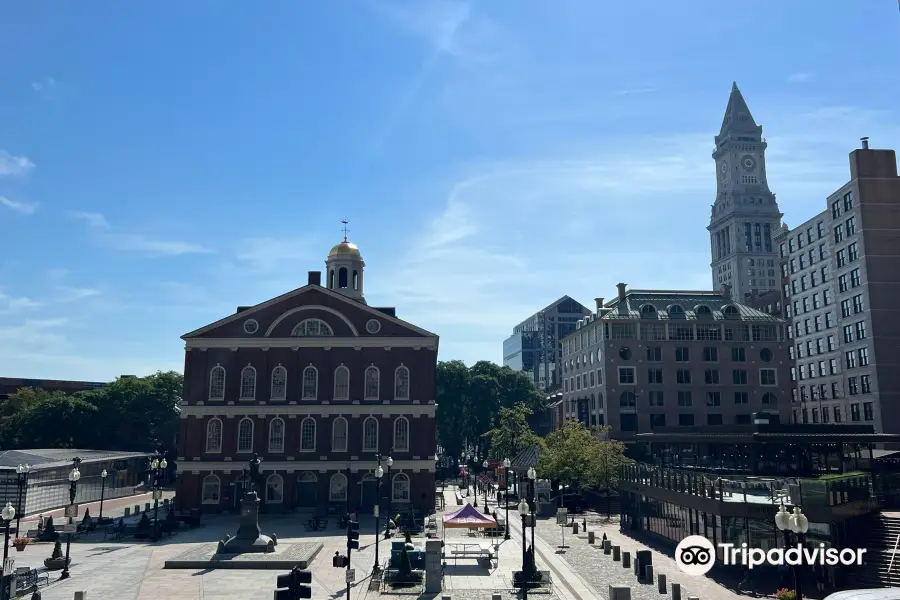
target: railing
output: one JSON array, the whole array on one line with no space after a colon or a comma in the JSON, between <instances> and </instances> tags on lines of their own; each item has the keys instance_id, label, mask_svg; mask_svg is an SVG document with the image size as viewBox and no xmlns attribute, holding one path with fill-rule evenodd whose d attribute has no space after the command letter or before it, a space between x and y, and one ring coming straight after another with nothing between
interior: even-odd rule
<instances>
[{"instance_id":1,"label":"railing","mask_svg":"<svg viewBox=\"0 0 900 600\"><path fill-rule=\"evenodd\" d=\"M813 478L749 476L731 476L723 477L713 473L667 468L644 464L623 465L621 476L622 481L659 488L696 496L711 498L717 501L774 505L836 506L853 502L870 500L873 496L871 476L863 473L853 473L842 475L829 475Z\"/></svg>"}]
</instances>

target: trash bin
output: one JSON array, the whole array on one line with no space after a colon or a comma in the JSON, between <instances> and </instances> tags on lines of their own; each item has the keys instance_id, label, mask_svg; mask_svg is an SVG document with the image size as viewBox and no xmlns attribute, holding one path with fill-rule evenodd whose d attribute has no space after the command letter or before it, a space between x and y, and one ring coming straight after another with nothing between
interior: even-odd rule
<instances>
[{"instance_id":1,"label":"trash bin","mask_svg":"<svg viewBox=\"0 0 900 600\"><path fill-rule=\"evenodd\" d=\"M635 559L637 564L638 579L643 579L646 572L645 566L652 565L652 551L648 550L637 550Z\"/></svg>"}]
</instances>

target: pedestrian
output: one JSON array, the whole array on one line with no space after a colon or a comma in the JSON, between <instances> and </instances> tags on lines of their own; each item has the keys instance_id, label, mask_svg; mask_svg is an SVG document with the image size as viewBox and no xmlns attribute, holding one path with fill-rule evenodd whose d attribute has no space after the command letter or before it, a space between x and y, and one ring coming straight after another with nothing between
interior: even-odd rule
<instances>
[{"instance_id":1,"label":"pedestrian","mask_svg":"<svg viewBox=\"0 0 900 600\"><path fill-rule=\"evenodd\" d=\"M39 534L43 532L44 524L44 518L43 514L39 514L38 525L38 532Z\"/></svg>"},{"instance_id":2,"label":"pedestrian","mask_svg":"<svg viewBox=\"0 0 900 600\"><path fill-rule=\"evenodd\" d=\"M824 568L825 567L821 566L817 566L815 573L817 590L821 593L824 593L825 587L827 580L827 573Z\"/></svg>"}]
</instances>

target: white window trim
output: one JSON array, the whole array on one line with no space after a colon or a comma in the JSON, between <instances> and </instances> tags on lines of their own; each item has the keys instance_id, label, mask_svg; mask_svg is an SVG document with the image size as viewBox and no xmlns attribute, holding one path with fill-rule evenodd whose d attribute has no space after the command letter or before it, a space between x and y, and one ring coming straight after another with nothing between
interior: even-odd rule
<instances>
[{"instance_id":1,"label":"white window trim","mask_svg":"<svg viewBox=\"0 0 900 600\"><path fill-rule=\"evenodd\" d=\"M624 366L626 367L619 366L617 372L617 378L619 385L633 386L637 386L636 367L630 366ZM621 373L622 370L630 370L633 375L633 382L631 383L622 382Z\"/></svg>"},{"instance_id":2,"label":"white window trim","mask_svg":"<svg viewBox=\"0 0 900 600\"><path fill-rule=\"evenodd\" d=\"M349 423L346 418L339 416L333 420L332 424L331 441L331 448L332 452L337 452L344 453L348 452L349 442ZM335 436L337 424L343 420L345 430L344 443L344 447L340 448L335 445L336 436Z\"/></svg>"},{"instance_id":3,"label":"white window trim","mask_svg":"<svg viewBox=\"0 0 900 600\"><path fill-rule=\"evenodd\" d=\"M402 472L394 475L391 482L391 498L392 503L407 503L411 502L412 492L411 485L411 481L408 475ZM407 483L407 487L409 494L409 498L404 499L402 498L398 498L396 492L397 489L396 484L398 480L405 480Z\"/></svg>"},{"instance_id":4,"label":"white window trim","mask_svg":"<svg viewBox=\"0 0 900 600\"><path fill-rule=\"evenodd\" d=\"M310 364L303 369L301 377L301 401L313 401L317 400L318 394L318 384L319 382L318 371L316 367ZM306 396L306 372L311 369L314 374L315 372L315 383L314 394L311 398Z\"/></svg>"},{"instance_id":5,"label":"white window trim","mask_svg":"<svg viewBox=\"0 0 900 600\"><path fill-rule=\"evenodd\" d=\"M222 451L224 428L224 426L221 419L214 417L207 422L205 450L205 454L220 454ZM218 439L219 441L218 448L212 450L209 443L210 439L210 429L214 423L218 422L219 428L219 434Z\"/></svg>"},{"instance_id":6,"label":"white window trim","mask_svg":"<svg viewBox=\"0 0 900 600\"><path fill-rule=\"evenodd\" d=\"M256 399L257 377L257 371L250 363L241 370L240 388L240 396L239 400L244 401L252 401ZM244 378L246 373L252 373L252 395L244 395Z\"/></svg>"},{"instance_id":7,"label":"white window trim","mask_svg":"<svg viewBox=\"0 0 900 600\"><path fill-rule=\"evenodd\" d=\"M236 434L236 453L241 454L248 454L253 453L255 430L255 425L254 420L248 417L243 417L238 423ZM243 450L240 448L241 430L241 425L245 422L250 422L250 448Z\"/></svg>"},{"instance_id":8,"label":"white window trim","mask_svg":"<svg viewBox=\"0 0 900 600\"><path fill-rule=\"evenodd\" d=\"M363 420L362 439L363 437L363 452L378 452L380 439L380 423L377 418L370 416ZM375 423L375 443L374 447L366 446L366 424L371 421Z\"/></svg>"},{"instance_id":9,"label":"white window trim","mask_svg":"<svg viewBox=\"0 0 900 600\"><path fill-rule=\"evenodd\" d=\"M411 374L409 368L402 364L396 368L394 374L394 399L404 401L410 399L411 391ZM406 395L402 396L397 394L399 379L399 375L403 369L406 373Z\"/></svg>"},{"instance_id":10,"label":"white window trim","mask_svg":"<svg viewBox=\"0 0 900 600\"><path fill-rule=\"evenodd\" d=\"M349 400L350 390L350 369L343 364L341 364L334 370L334 379L333 394L334 400L345 401ZM346 380L347 384L346 389L346 394L338 394L338 371L342 371L346 373Z\"/></svg>"},{"instance_id":11,"label":"white window trim","mask_svg":"<svg viewBox=\"0 0 900 600\"><path fill-rule=\"evenodd\" d=\"M380 390L381 386L380 373L380 369L374 365L369 365L364 371L364 400L369 401L376 401L380 399ZM375 372L377 385L376 390L376 395L372 396L368 395L368 374L372 369Z\"/></svg>"},{"instance_id":12,"label":"white window trim","mask_svg":"<svg viewBox=\"0 0 900 600\"><path fill-rule=\"evenodd\" d=\"M226 393L227 373L226 369L222 365L217 363L210 371L208 389L208 399L212 401L224 401ZM222 374L222 396L212 396L213 373L218 370L221 370Z\"/></svg>"},{"instance_id":13,"label":"white window trim","mask_svg":"<svg viewBox=\"0 0 900 600\"><path fill-rule=\"evenodd\" d=\"M222 490L221 481L218 476L212 474L205 476L201 483L201 503L207 505L216 505L220 504L222 497ZM218 499L214 501L206 498L205 492L207 481L214 481L215 481L218 492Z\"/></svg>"},{"instance_id":14,"label":"white window trim","mask_svg":"<svg viewBox=\"0 0 900 600\"><path fill-rule=\"evenodd\" d=\"M778 374L776 368L769 367L759 368L759 378L760 386L768 388L773 387L777 387L778 383ZM772 371L774 375L775 382L771 384L762 384L762 371Z\"/></svg>"},{"instance_id":15,"label":"white window trim","mask_svg":"<svg viewBox=\"0 0 900 600\"><path fill-rule=\"evenodd\" d=\"M300 428L300 437L299 452L315 452L317 444L317 424L316 420L312 417L306 417L301 421ZM303 432L304 426L307 421L311 421L313 424L313 448L309 449L305 449L302 447L303 441Z\"/></svg>"},{"instance_id":16,"label":"white window trim","mask_svg":"<svg viewBox=\"0 0 900 600\"><path fill-rule=\"evenodd\" d=\"M328 323L321 319L312 317L303 320L295 325L292 329L290 337L309 337L313 338L324 337L333 337L334 335L333 329ZM320 328L324 325L329 334L325 335L307 336L304 332L304 335L297 335L295 332L303 326L304 331L305 331L307 323L314 321L318 322Z\"/></svg>"},{"instance_id":17,"label":"white window trim","mask_svg":"<svg viewBox=\"0 0 900 600\"><path fill-rule=\"evenodd\" d=\"M273 368L270 386L270 400L283 401L287 399L287 369L280 363ZM280 371L284 371L284 394L275 396L275 374Z\"/></svg>"},{"instance_id":18,"label":"white window trim","mask_svg":"<svg viewBox=\"0 0 900 600\"><path fill-rule=\"evenodd\" d=\"M284 420L279 417L276 417L269 422L268 435L268 452L273 453L284 453L286 431L286 426ZM281 422L281 448L274 447L272 442L273 436L273 427L277 422Z\"/></svg>"},{"instance_id":19,"label":"white window trim","mask_svg":"<svg viewBox=\"0 0 900 600\"><path fill-rule=\"evenodd\" d=\"M328 494L329 502L346 502L349 492L349 482L345 474L341 473L334 473L329 479ZM344 492L345 496L342 498L335 498L333 494L334 490L333 484L336 478L342 478L344 482Z\"/></svg>"},{"instance_id":20,"label":"white window trim","mask_svg":"<svg viewBox=\"0 0 900 600\"><path fill-rule=\"evenodd\" d=\"M409 420L401 416L394 420L392 433L393 449L398 452L409 452L411 432ZM397 424L402 421L406 423L406 446L402 447L397 444Z\"/></svg>"},{"instance_id":21,"label":"white window trim","mask_svg":"<svg viewBox=\"0 0 900 600\"><path fill-rule=\"evenodd\" d=\"M284 501L284 490L285 492L284 479L278 473L270 475L266 480L264 500L266 504L282 504ZM280 482L281 496L279 500L273 501L269 499L269 482L276 479Z\"/></svg>"}]
</instances>

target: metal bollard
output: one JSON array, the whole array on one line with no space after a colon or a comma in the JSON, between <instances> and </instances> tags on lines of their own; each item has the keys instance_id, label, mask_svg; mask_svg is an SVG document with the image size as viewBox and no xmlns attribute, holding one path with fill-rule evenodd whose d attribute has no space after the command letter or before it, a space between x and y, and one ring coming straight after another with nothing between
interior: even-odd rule
<instances>
[{"instance_id":1,"label":"metal bollard","mask_svg":"<svg viewBox=\"0 0 900 600\"><path fill-rule=\"evenodd\" d=\"M658 581L658 589L661 594L665 594L667 591L667 585L666 578L665 574L661 573L657 575Z\"/></svg>"},{"instance_id":2,"label":"metal bollard","mask_svg":"<svg viewBox=\"0 0 900 600\"><path fill-rule=\"evenodd\" d=\"M452 600L452 597L449 595L442 595L442 600Z\"/></svg>"},{"instance_id":3,"label":"metal bollard","mask_svg":"<svg viewBox=\"0 0 900 600\"><path fill-rule=\"evenodd\" d=\"M167 498L163 500L163 506L168 506L169 504L169 499Z\"/></svg>"},{"instance_id":4,"label":"metal bollard","mask_svg":"<svg viewBox=\"0 0 900 600\"><path fill-rule=\"evenodd\" d=\"M623 567L626 568L630 568L631 566L631 556L630 552L626 551L622 551L622 559Z\"/></svg>"},{"instance_id":5,"label":"metal bollard","mask_svg":"<svg viewBox=\"0 0 900 600\"><path fill-rule=\"evenodd\" d=\"M699 598L695 596L690 596L688 600L699 600Z\"/></svg>"},{"instance_id":6,"label":"metal bollard","mask_svg":"<svg viewBox=\"0 0 900 600\"><path fill-rule=\"evenodd\" d=\"M151 509L151 504L152 503L148 502L146 503L145 504L145 511L149 512Z\"/></svg>"},{"instance_id":7,"label":"metal bollard","mask_svg":"<svg viewBox=\"0 0 900 600\"><path fill-rule=\"evenodd\" d=\"M649 565L645 565L644 580L648 583L652 584L653 580L653 568L652 564L647 564Z\"/></svg>"},{"instance_id":8,"label":"metal bollard","mask_svg":"<svg viewBox=\"0 0 900 600\"><path fill-rule=\"evenodd\" d=\"M592 545L595 544L595 532L593 531L589 531L588 534L588 543Z\"/></svg>"},{"instance_id":9,"label":"metal bollard","mask_svg":"<svg viewBox=\"0 0 900 600\"><path fill-rule=\"evenodd\" d=\"M492 600L502 600L502 595L499 593L492 593Z\"/></svg>"},{"instance_id":10,"label":"metal bollard","mask_svg":"<svg viewBox=\"0 0 900 600\"><path fill-rule=\"evenodd\" d=\"M629 586L615 585L609 585L609 600L631 600L631 589Z\"/></svg>"},{"instance_id":11,"label":"metal bollard","mask_svg":"<svg viewBox=\"0 0 900 600\"><path fill-rule=\"evenodd\" d=\"M133 513L136 517L141 512L140 507L140 505L135 505Z\"/></svg>"},{"instance_id":12,"label":"metal bollard","mask_svg":"<svg viewBox=\"0 0 900 600\"><path fill-rule=\"evenodd\" d=\"M613 546L612 550L613 560L615 561L619 561L620 559L620 554L621 550L619 546Z\"/></svg>"},{"instance_id":13,"label":"metal bollard","mask_svg":"<svg viewBox=\"0 0 900 600\"><path fill-rule=\"evenodd\" d=\"M124 517L129 517L131 512L131 511L130 507L125 507L124 510Z\"/></svg>"},{"instance_id":14,"label":"metal bollard","mask_svg":"<svg viewBox=\"0 0 900 600\"><path fill-rule=\"evenodd\" d=\"M673 582L671 586L672 588L672 600L681 600L681 588L680 583Z\"/></svg>"},{"instance_id":15,"label":"metal bollard","mask_svg":"<svg viewBox=\"0 0 900 600\"><path fill-rule=\"evenodd\" d=\"M574 523L573 526L573 535L577 535L579 532L579 525L578 523Z\"/></svg>"},{"instance_id":16,"label":"metal bollard","mask_svg":"<svg viewBox=\"0 0 900 600\"><path fill-rule=\"evenodd\" d=\"M609 539L603 541L603 548L604 554L610 554L611 550L611 543Z\"/></svg>"},{"instance_id":17,"label":"metal bollard","mask_svg":"<svg viewBox=\"0 0 900 600\"><path fill-rule=\"evenodd\" d=\"M86 591L75 591L74 594L74 600L87 600L88 596Z\"/></svg>"}]
</instances>

